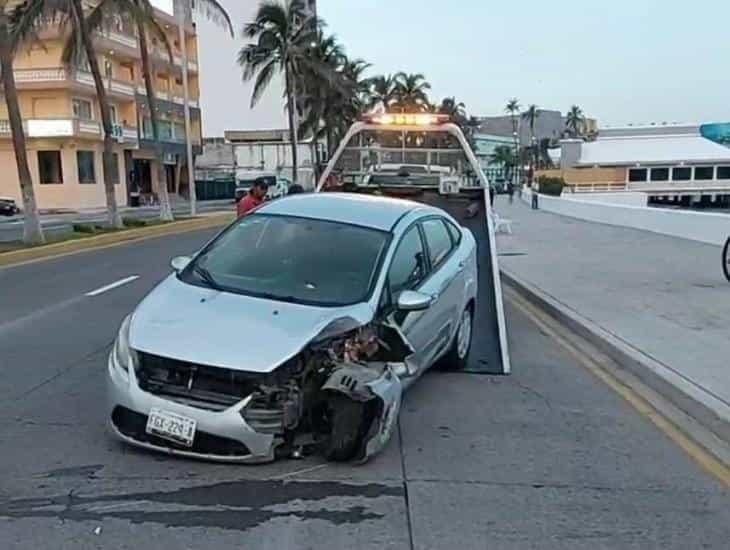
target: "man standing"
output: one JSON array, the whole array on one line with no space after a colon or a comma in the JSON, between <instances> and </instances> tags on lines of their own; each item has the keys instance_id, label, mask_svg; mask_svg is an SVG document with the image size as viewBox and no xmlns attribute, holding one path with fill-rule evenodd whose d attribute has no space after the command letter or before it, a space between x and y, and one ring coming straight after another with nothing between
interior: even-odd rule
<instances>
[{"instance_id":1,"label":"man standing","mask_svg":"<svg viewBox=\"0 0 730 550\"><path fill-rule=\"evenodd\" d=\"M268 190L268 184L265 178L257 178L248 192L237 204L237 216L240 217L246 214L259 206L263 203Z\"/></svg>"}]
</instances>

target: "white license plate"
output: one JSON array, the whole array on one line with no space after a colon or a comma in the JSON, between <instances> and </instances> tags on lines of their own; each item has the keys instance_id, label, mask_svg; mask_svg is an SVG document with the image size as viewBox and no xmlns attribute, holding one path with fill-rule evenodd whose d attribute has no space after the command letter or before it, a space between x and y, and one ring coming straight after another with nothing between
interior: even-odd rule
<instances>
[{"instance_id":1,"label":"white license plate","mask_svg":"<svg viewBox=\"0 0 730 550\"><path fill-rule=\"evenodd\" d=\"M189 447L192 446L196 429L196 420L166 411L155 408L150 410L146 427L146 432L164 438L177 442Z\"/></svg>"}]
</instances>

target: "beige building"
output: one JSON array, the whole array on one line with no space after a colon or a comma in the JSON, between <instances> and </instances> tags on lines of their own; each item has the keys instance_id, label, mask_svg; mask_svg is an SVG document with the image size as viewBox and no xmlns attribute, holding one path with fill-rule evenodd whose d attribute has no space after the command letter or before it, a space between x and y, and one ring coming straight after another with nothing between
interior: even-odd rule
<instances>
[{"instance_id":1,"label":"beige building","mask_svg":"<svg viewBox=\"0 0 730 550\"><path fill-rule=\"evenodd\" d=\"M26 136L29 164L39 209L72 209L105 207L102 160L103 134L93 78L85 67L65 67L61 60L65 37L58 28L47 28L40 36L41 41L20 49L14 61L14 71ZM114 122L117 195L118 204L127 205L131 178L138 182L143 197L154 197L162 183L173 193L187 193L181 50L176 19L170 14L156 9L157 20L166 31L173 53L172 63L161 45L153 38L150 43L160 124L159 132L164 158L161 167L155 152L146 93L142 75L139 43L134 30L122 19L116 21L113 29L95 36L99 65L105 79ZM185 32L188 59L189 99L193 150L196 155L202 146L196 33L193 24L187 24ZM3 98L0 107L0 195L21 199L6 106Z\"/></svg>"}]
</instances>

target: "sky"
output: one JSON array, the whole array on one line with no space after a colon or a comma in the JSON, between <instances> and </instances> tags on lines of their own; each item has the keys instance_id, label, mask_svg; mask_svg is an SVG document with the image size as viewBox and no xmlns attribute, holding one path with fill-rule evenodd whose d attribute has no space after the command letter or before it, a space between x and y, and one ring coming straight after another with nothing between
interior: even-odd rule
<instances>
[{"instance_id":1,"label":"sky","mask_svg":"<svg viewBox=\"0 0 730 550\"><path fill-rule=\"evenodd\" d=\"M577 103L587 116L599 119L599 126L657 122L701 122L730 120L730 74L724 38L730 14L730 3L719 0L614 0L605 3L586 0L526 0L520 3L491 0L318 0L318 15L327 22L326 31L336 35L350 57L359 57L371 63L371 75L401 71L423 73L432 85L432 102L450 95L465 103L469 114L478 116L501 114L509 97L517 97L522 105L534 104L547 109L567 110ZM230 39L209 21L198 22L201 81L201 104L205 137L221 136L226 129L285 128L281 83L275 83L253 110L250 106L251 85L243 82L234 58L244 42L242 38ZM219 0L229 10L237 31L255 14L257 0Z\"/></svg>"}]
</instances>

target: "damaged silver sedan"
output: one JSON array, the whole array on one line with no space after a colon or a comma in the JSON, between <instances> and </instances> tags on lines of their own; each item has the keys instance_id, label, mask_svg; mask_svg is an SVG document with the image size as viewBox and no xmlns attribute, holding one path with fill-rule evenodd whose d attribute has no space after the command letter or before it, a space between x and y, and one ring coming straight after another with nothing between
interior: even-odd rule
<instances>
[{"instance_id":1,"label":"damaged silver sedan","mask_svg":"<svg viewBox=\"0 0 730 550\"><path fill-rule=\"evenodd\" d=\"M315 451L332 460L365 460L385 447L396 425L403 391L436 362L451 370L465 367L470 347L477 289L476 245L473 235L440 209L413 202L387 198L332 193L294 196L269 203L233 223L192 258L174 258L174 272L154 289L123 322L108 362L109 412L113 433L130 444L180 455L227 462L256 463Z\"/></svg>"}]
</instances>

